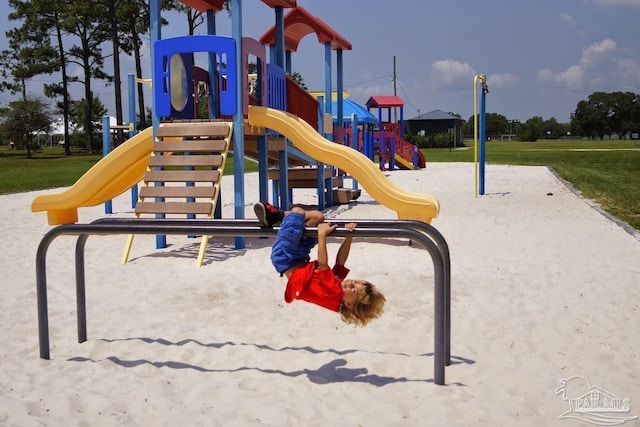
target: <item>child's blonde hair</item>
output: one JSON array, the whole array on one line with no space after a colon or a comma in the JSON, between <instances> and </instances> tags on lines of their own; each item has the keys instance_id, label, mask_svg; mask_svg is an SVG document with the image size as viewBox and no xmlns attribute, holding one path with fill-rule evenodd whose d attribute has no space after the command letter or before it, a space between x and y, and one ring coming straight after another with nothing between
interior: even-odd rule
<instances>
[{"instance_id":1,"label":"child's blonde hair","mask_svg":"<svg viewBox=\"0 0 640 427\"><path fill-rule=\"evenodd\" d=\"M353 306L350 310L343 304L340 310L341 319L348 324L353 324L357 326L364 326L374 319L380 317L383 313L383 308L386 300L383 294L379 292L375 286L369 282L362 280L354 280L364 286L364 294L360 299L354 302Z\"/></svg>"}]
</instances>

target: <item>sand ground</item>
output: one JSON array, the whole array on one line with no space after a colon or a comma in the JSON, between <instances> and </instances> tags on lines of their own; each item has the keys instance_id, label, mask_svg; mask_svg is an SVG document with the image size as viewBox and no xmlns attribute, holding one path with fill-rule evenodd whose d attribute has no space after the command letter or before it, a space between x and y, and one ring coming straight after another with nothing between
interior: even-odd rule
<instances>
[{"instance_id":1,"label":"sand ground","mask_svg":"<svg viewBox=\"0 0 640 427\"><path fill-rule=\"evenodd\" d=\"M170 235L167 249L156 250L153 236L136 236L129 264L120 265L125 236L95 236L88 239L86 250L88 342L76 343L73 237L60 237L51 245L47 259L51 361L38 358L35 276L35 249L49 228L44 213L30 213L31 200L43 191L0 196L0 217L3 223L2 294L0 301L0 424L8 426L289 425L325 426L508 425L584 425L586 421L559 418L570 410L569 399L596 389L629 401L629 411L612 416L640 416L640 236L603 214L544 167L487 166L486 195L474 198L473 164L430 164L425 170L387 172L390 179L405 189L435 195L441 202L440 216L431 223L448 239L452 263L452 365L446 369L446 387L433 384L433 270L427 252L400 239L355 240L349 261L351 276L375 282L388 298L385 315L363 329L343 324L336 314L303 302L283 303L284 282L271 268L269 260L270 239L246 239L245 249L236 250L232 238L211 239L203 267L195 268L199 240ZM363 193L357 202L328 209L327 218L356 219L394 218L394 213ZM257 174L246 174L246 217L253 217L251 207L257 196ZM224 216L233 217L233 180L225 178L223 189ZM129 193L114 200L114 217L132 217ZM105 216L103 206L81 210L80 223ZM295 190L295 202L314 203L312 191ZM340 241L330 239L329 254L334 255ZM555 392L571 376L564 393Z\"/></svg>"}]
</instances>

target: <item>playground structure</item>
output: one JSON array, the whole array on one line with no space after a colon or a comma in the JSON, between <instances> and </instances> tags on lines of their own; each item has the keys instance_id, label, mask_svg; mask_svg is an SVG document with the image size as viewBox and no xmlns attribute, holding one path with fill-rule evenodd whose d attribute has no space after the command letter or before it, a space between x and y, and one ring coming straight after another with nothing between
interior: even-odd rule
<instances>
[{"instance_id":1,"label":"playground structure","mask_svg":"<svg viewBox=\"0 0 640 427\"><path fill-rule=\"evenodd\" d=\"M426 164L424 157L418 147L404 140L404 103L398 96L373 96L366 102L366 106L369 111L373 108L377 108L378 112L378 130L374 134L374 142L379 153L380 161L380 167L383 171L387 162L390 170L394 170L396 165L404 169L424 168ZM392 110L399 110L399 120L393 121L391 115ZM383 121L383 113L386 109L387 115L387 120Z\"/></svg>"},{"instance_id":2,"label":"playground structure","mask_svg":"<svg viewBox=\"0 0 640 427\"><path fill-rule=\"evenodd\" d=\"M352 117L346 119L343 127L337 127L334 131L337 141L360 151L373 162L377 153L380 170L393 170L397 167L403 169L416 169L426 167L426 161L418 147L404 139L403 101L398 96L373 96L366 103L367 110L346 99L343 103L350 111ZM400 109L400 119L393 121L391 117L391 109ZM370 112L373 107L379 111L377 117ZM386 109L386 121L383 114Z\"/></svg>"},{"instance_id":3,"label":"playground structure","mask_svg":"<svg viewBox=\"0 0 640 427\"><path fill-rule=\"evenodd\" d=\"M261 200L268 200L269 165L277 159L280 188L275 202L284 208L289 202L288 176L291 164L305 163L317 171L318 205L322 208L332 196L332 177L325 178L325 165L335 166L358 182L376 201L397 212L398 222L358 221L361 228L355 232L359 237L406 237L424 246L431 256L434 266L435 296L435 383L444 385L444 367L450 363L450 271L448 249L443 237L429 224L439 211L439 203L433 196L405 191L392 184L367 155L319 135L325 115L332 112L330 81L323 107L287 78L284 69L284 3L293 9L290 15L309 14L294 1L262 0L276 11L275 42L271 47L272 63L266 64L266 48L258 41L242 37L242 0L231 0L233 36L200 35L161 39L159 27L160 13L159 1L151 0L151 12L153 75L153 127L135 135L106 156L68 189L60 193L37 196L33 201L32 212L46 211L49 225L57 225L41 241L36 258L40 357L49 359L48 319L46 281L46 252L51 241L60 235L77 235L76 260L76 284L78 292L78 341L86 340L84 297L84 243L91 234L156 234L159 248L166 234L204 235L198 260L201 265L208 235L235 236L237 249L244 248L244 237L266 237L275 235L278 229L264 229L255 221L244 221L244 156L255 156L259 165L259 192ZM153 219L106 219L78 225L78 208L104 203L137 185L142 179L144 183L136 207L136 215L153 214ZM213 219L221 196L219 184L228 150L234 153L234 220ZM380 154L393 153L403 130L390 127L379 131ZM189 101L201 83L207 88L209 119L193 119L198 106ZM222 7L222 0L182 0L186 4L207 13L209 21ZM323 42L330 59L331 45L337 45L338 68L341 72L342 48L351 44L333 34ZM247 68L251 56L257 62L256 97L250 98ZM338 72L338 128L343 128L341 76ZM208 59L209 71L194 67L193 57L203 53ZM220 140L219 128L224 128L225 149L210 142ZM206 220L196 219L197 214L205 214ZM175 213L184 219L168 218ZM212 162L199 163L204 156ZM395 154L388 165L393 168Z\"/></svg>"}]
</instances>

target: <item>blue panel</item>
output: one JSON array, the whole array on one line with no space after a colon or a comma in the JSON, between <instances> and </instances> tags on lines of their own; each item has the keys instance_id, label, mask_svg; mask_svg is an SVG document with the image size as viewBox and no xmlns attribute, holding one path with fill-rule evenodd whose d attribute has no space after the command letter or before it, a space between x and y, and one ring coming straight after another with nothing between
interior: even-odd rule
<instances>
[{"instance_id":1,"label":"blue panel","mask_svg":"<svg viewBox=\"0 0 640 427\"><path fill-rule=\"evenodd\" d=\"M368 110L349 99L343 99L343 123L350 123L351 119L351 116L355 114L357 116L358 124L378 124L378 119ZM332 102L333 120L335 124L337 121L337 101Z\"/></svg>"},{"instance_id":2,"label":"blue panel","mask_svg":"<svg viewBox=\"0 0 640 427\"><path fill-rule=\"evenodd\" d=\"M153 80L153 87L155 98L155 107L156 115L160 117L167 117L171 115L170 72L169 61L171 56L178 53L182 54L203 52L208 53L214 53L225 60L226 85L220 78L218 89L220 102L221 114L226 115L234 115L237 111L236 88L238 74L236 60L237 53L235 40L229 37L208 35L193 35L159 40L154 43ZM191 69L187 78L191 79Z\"/></svg>"},{"instance_id":3,"label":"blue panel","mask_svg":"<svg viewBox=\"0 0 640 427\"><path fill-rule=\"evenodd\" d=\"M267 66L267 96L268 100L267 105L271 108L277 109L281 111L287 111L286 100L286 76L284 70L279 66L273 63L269 63Z\"/></svg>"}]
</instances>

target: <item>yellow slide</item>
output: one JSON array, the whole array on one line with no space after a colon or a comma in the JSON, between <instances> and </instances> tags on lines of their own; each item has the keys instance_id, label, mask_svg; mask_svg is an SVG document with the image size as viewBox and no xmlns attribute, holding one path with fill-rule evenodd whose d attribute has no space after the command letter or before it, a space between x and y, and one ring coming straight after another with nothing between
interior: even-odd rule
<instances>
[{"instance_id":1,"label":"yellow slide","mask_svg":"<svg viewBox=\"0 0 640 427\"><path fill-rule=\"evenodd\" d=\"M361 153L353 149L327 140L320 135L305 121L289 113L265 107L250 106L248 120L251 125L269 128L275 130L291 140L294 145L306 154L321 162L333 165L345 171L355 178L374 199L383 205L397 212L398 219L405 220L418 220L428 223L439 214L439 201L431 195L415 193L404 190L389 181L374 163Z\"/></svg>"},{"instance_id":2,"label":"yellow slide","mask_svg":"<svg viewBox=\"0 0 640 427\"><path fill-rule=\"evenodd\" d=\"M71 224L78 221L77 208L95 206L110 200L121 194L139 182L144 176L152 150L152 128L149 127L123 143L98 162L70 187L62 192L37 196L32 203L32 212L46 211L49 225Z\"/></svg>"},{"instance_id":3,"label":"yellow slide","mask_svg":"<svg viewBox=\"0 0 640 427\"><path fill-rule=\"evenodd\" d=\"M413 164L409 161L405 159L401 156L399 154L395 153L394 155L394 159L396 163L397 164L401 166L399 167L409 170L414 170L415 168Z\"/></svg>"}]
</instances>

